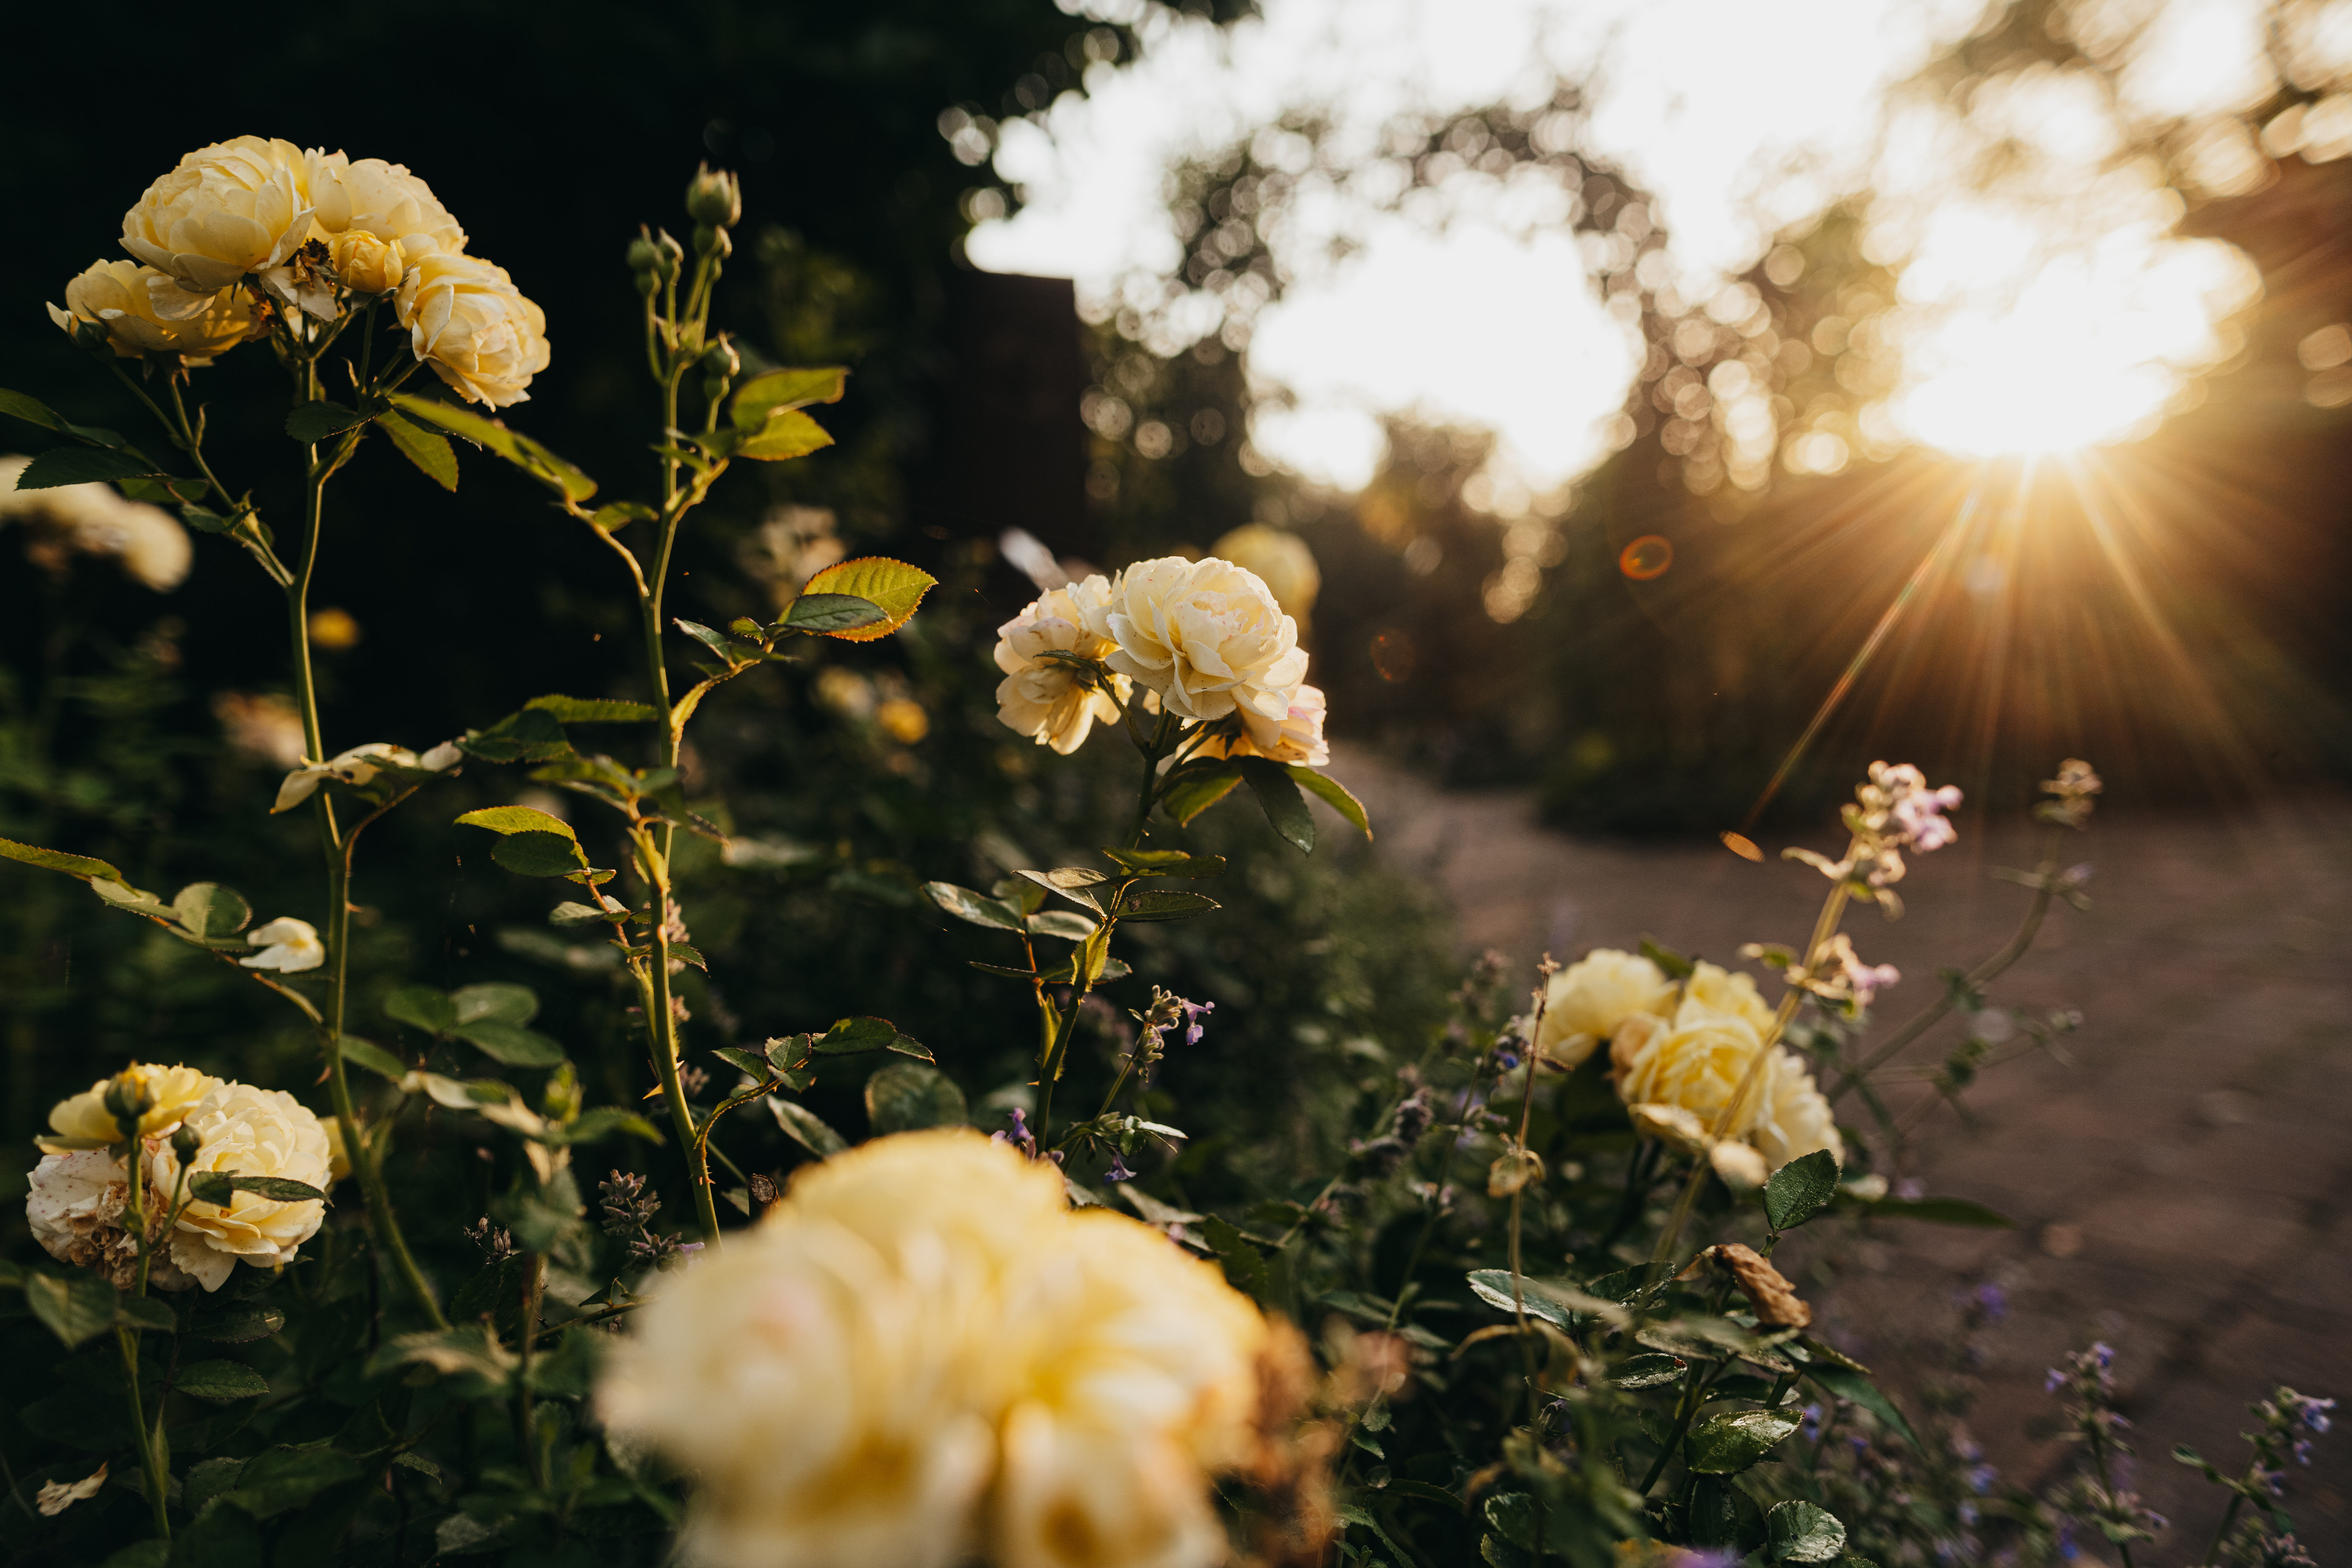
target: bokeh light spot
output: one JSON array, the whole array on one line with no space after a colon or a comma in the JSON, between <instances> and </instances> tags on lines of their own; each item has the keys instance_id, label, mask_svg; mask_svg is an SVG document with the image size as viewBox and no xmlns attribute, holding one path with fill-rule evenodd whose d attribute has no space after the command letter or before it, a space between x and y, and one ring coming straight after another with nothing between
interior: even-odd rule
<instances>
[{"instance_id":1,"label":"bokeh light spot","mask_svg":"<svg viewBox=\"0 0 2352 1568\"><path fill-rule=\"evenodd\" d=\"M1628 580L1642 582L1651 581L1664 574L1674 563L1674 548L1670 541L1660 535L1651 534L1635 539L1623 547L1618 558L1618 568Z\"/></svg>"},{"instance_id":2,"label":"bokeh light spot","mask_svg":"<svg viewBox=\"0 0 2352 1568\"><path fill-rule=\"evenodd\" d=\"M1719 836L1725 847L1742 858L1752 862L1760 863L1765 859L1762 851L1753 841L1739 833L1727 830Z\"/></svg>"},{"instance_id":3,"label":"bokeh light spot","mask_svg":"<svg viewBox=\"0 0 2352 1568\"><path fill-rule=\"evenodd\" d=\"M1370 642L1369 652L1377 671L1386 682L1398 683L1407 679L1417 667L1417 650L1410 636L1404 630L1392 628L1377 634Z\"/></svg>"}]
</instances>

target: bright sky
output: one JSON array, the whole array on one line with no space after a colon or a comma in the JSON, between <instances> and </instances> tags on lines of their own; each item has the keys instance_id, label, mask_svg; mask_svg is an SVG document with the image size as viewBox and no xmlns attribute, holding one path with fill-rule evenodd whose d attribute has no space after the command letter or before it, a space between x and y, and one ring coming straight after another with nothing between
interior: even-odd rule
<instances>
[{"instance_id":1,"label":"bright sky","mask_svg":"<svg viewBox=\"0 0 2352 1568\"><path fill-rule=\"evenodd\" d=\"M1914 178L1920 199L1887 207L1888 243L1913 257L1901 305L1921 374L1884 413L1895 431L1958 451L2077 444L2143 433L2192 365L2224 356L2212 320L2250 298L2254 281L2227 247L2163 243L2178 198L2126 179L2031 215L1956 212L1932 191L1949 132L1913 123L1876 147L1882 90L1978 20L1984 0L1264 0L1264 16L1220 32L1202 22L1152 22L1140 64L1089 70L1087 99L1067 94L1051 111L1048 132L1008 124L996 166L1029 195L1018 216L981 226L968 249L988 269L1071 277L1097 300L1130 268L1171 268L1181 258L1163 207L1162 172L1176 156L1222 144L1289 109L1318 106L1366 129L1405 109L1441 113L1498 99L1541 102L1553 68L1598 76L1591 147L1654 192L1685 279L1738 270L1759 255L1770 230L1860 182L1874 156L1879 180ZM1345 489L1368 479L1381 450L1377 415L1408 411L1496 429L1506 475L1540 491L1576 477L1608 451L1601 427L1620 409L1637 350L1599 304L1571 241L1474 208L1438 230L1395 216L1371 220L1349 262L1299 284L1260 317L1249 356L1254 376L1295 402L1257 420L1252 440L1274 461ZM2164 34L2139 86L2150 101L2228 105L2261 85L2248 63L2253 0L2174 0L2185 21ZM2045 142L2061 180L2101 156L2103 128L2062 94L2021 98L2013 113ZM2054 211L2088 248L2064 266L2049 265L2035 233L2049 234ZM2095 393L2048 409L2017 405L2019 385ZM1117 16L1135 0L1092 0L1093 14Z\"/></svg>"}]
</instances>

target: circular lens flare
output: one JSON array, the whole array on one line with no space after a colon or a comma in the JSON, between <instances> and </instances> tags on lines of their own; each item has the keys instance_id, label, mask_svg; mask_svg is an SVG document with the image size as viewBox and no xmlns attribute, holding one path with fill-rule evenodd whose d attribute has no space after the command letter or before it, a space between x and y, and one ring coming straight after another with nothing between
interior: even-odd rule
<instances>
[{"instance_id":1,"label":"circular lens flare","mask_svg":"<svg viewBox=\"0 0 2352 1568\"><path fill-rule=\"evenodd\" d=\"M1628 580L1646 583L1662 575L1674 564L1674 548L1670 541L1660 535L1651 534L1635 539L1623 547L1618 558L1618 568Z\"/></svg>"}]
</instances>

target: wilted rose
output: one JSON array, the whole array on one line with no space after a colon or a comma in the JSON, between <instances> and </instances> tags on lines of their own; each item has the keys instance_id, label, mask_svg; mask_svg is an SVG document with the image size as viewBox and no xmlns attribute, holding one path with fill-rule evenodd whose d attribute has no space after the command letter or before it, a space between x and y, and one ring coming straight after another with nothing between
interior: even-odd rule
<instances>
[{"instance_id":1,"label":"wilted rose","mask_svg":"<svg viewBox=\"0 0 2352 1568\"><path fill-rule=\"evenodd\" d=\"M399 321L411 333L413 352L468 403L479 402L497 409L527 400L529 381L551 363L543 310L520 292L504 269L480 258L457 254L432 253L412 258L394 298Z\"/></svg>"},{"instance_id":2,"label":"wilted rose","mask_svg":"<svg viewBox=\"0 0 2352 1568\"><path fill-rule=\"evenodd\" d=\"M95 321L106 327L113 352L120 357L172 354L183 355L190 365L208 365L213 358L246 341L253 332L256 319L250 302L240 289L226 288L210 296L188 296L198 302L194 312L173 319L158 313L154 290L159 281L172 298L181 293L173 280L152 268L124 260L100 260L67 283L64 308L52 304L47 307L53 321L70 333L79 321Z\"/></svg>"},{"instance_id":3,"label":"wilted rose","mask_svg":"<svg viewBox=\"0 0 2352 1568\"><path fill-rule=\"evenodd\" d=\"M123 219L122 242L126 249L172 281L151 280L154 310L163 319L184 319L204 313L215 295L250 274L280 265L309 238L312 212L306 186L304 153L290 142L246 136L195 150L153 183Z\"/></svg>"}]
</instances>

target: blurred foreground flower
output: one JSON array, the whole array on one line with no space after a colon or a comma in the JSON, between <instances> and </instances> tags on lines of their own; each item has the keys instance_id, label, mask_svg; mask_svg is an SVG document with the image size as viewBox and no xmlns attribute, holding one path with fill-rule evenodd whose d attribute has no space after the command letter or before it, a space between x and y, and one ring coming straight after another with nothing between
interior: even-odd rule
<instances>
[{"instance_id":1,"label":"blurred foreground flower","mask_svg":"<svg viewBox=\"0 0 2352 1568\"><path fill-rule=\"evenodd\" d=\"M325 949L313 925L294 917L279 917L250 931L247 938L257 951L251 956L237 961L242 967L291 973L319 968L324 960Z\"/></svg>"},{"instance_id":2,"label":"blurred foreground flower","mask_svg":"<svg viewBox=\"0 0 2352 1568\"><path fill-rule=\"evenodd\" d=\"M1261 1366L1274 1338L1254 1305L1149 1226L1102 1209L1067 1210L1059 1170L964 1130L887 1136L803 1172L759 1228L674 1277L613 1357L600 1403L613 1428L655 1443L700 1480L688 1533L698 1560L716 1564L945 1568L978 1558L1010 1568L1207 1565L1223 1560L1227 1542L1210 1507L1208 1476L1257 1462Z\"/></svg>"},{"instance_id":3,"label":"blurred foreground flower","mask_svg":"<svg viewBox=\"0 0 2352 1568\"><path fill-rule=\"evenodd\" d=\"M1612 1037L1629 1016L1660 1010L1672 997L1674 984L1650 958L1612 949L1595 949L1576 963L1554 974L1549 982L1546 1007L1535 1044L1538 1054L1556 1067L1571 1069L1588 1058L1597 1045Z\"/></svg>"},{"instance_id":4,"label":"blurred foreground flower","mask_svg":"<svg viewBox=\"0 0 2352 1568\"><path fill-rule=\"evenodd\" d=\"M193 546L182 523L159 507L128 500L109 484L94 482L26 490L15 487L32 459L17 455L0 456L0 524L16 521L27 529L26 554L36 564L52 573L64 573L75 553L116 558L126 574L159 594L177 587L187 576L193 562Z\"/></svg>"}]
</instances>

